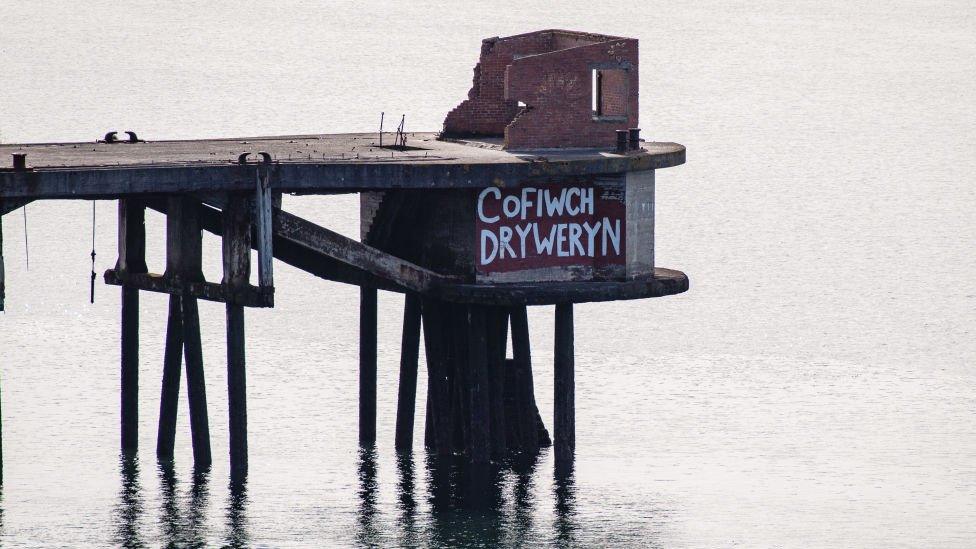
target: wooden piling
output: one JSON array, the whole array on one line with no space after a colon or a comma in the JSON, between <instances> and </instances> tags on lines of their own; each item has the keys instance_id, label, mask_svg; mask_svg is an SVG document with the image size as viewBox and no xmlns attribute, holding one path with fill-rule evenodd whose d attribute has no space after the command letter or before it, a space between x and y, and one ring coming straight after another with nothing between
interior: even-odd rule
<instances>
[{"instance_id":1,"label":"wooden piling","mask_svg":"<svg viewBox=\"0 0 976 549\"><path fill-rule=\"evenodd\" d=\"M245 359L245 327L243 306L228 304L226 309L228 406L229 410L229 447L231 478L237 480L246 477L248 466L247 417Z\"/></svg>"},{"instance_id":2,"label":"wooden piling","mask_svg":"<svg viewBox=\"0 0 976 549\"><path fill-rule=\"evenodd\" d=\"M2 215L0 213L0 312L4 311L5 303L5 275L3 251L3 238Z\"/></svg>"},{"instance_id":3,"label":"wooden piling","mask_svg":"<svg viewBox=\"0 0 976 549\"><path fill-rule=\"evenodd\" d=\"M456 451L467 452L470 442L471 416L471 362L469 354L469 333L467 307L455 304L445 304L446 318L450 319L445 327L445 334L448 339L446 368L451 394L451 411L453 446Z\"/></svg>"},{"instance_id":4,"label":"wooden piling","mask_svg":"<svg viewBox=\"0 0 976 549\"><path fill-rule=\"evenodd\" d=\"M187 390L189 403L192 444L193 448L194 462L197 467L206 467L212 463L203 361L197 298L185 296L182 299L184 338L184 356L186 367Z\"/></svg>"},{"instance_id":5,"label":"wooden piling","mask_svg":"<svg viewBox=\"0 0 976 549\"><path fill-rule=\"evenodd\" d=\"M571 462L575 448L575 401L573 307L571 303L556 304L555 311L554 370L554 447L556 462Z\"/></svg>"},{"instance_id":6,"label":"wooden piling","mask_svg":"<svg viewBox=\"0 0 976 549\"><path fill-rule=\"evenodd\" d=\"M169 298L160 405L157 434L157 459L165 461L172 460L174 456L174 451L181 377L183 348L183 316L181 295L171 294ZM181 220L183 208L180 199L174 197L168 200L169 208L175 208L167 218L166 247L166 268L164 276L168 278L181 278L183 274L183 249Z\"/></svg>"},{"instance_id":7,"label":"wooden piling","mask_svg":"<svg viewBox=\"0 0 976 549\"><path fill-rule=\"evenodd\" d=\"M120 378L121 422L121 449L124 454L134 454L138 447L138 391L139 357L139 291L131 287L123 286L121 300L121 374ZM145 229L144 224L145 204L137 199L119 199L118 261L115 269L127 273L147 273L145 259Z\"/></svg>"},{"instance_id":8,"label":"wooden piling","mask_svg":"<svg viewBox=\"0 0 976 549\"><path fill-rule=\"evenodd\" d=\"M490 423L490 387L488 361L487 323L485 306L468 306L467 310L469 382L470 399L468 403L469 423L468 449L471 461L476 464L487 463L490 459L491 438Z\"/></svg>"},{"instance_id":9,"label":"wooden piling","mask_svg":"<svg viewBox=\"0 0 976 549\"><path fill-rule=\"evenodd\" d=\"M2 218L2 214L0 214L0 312L4 311L5 287L5 277L3 253L3 239ZM2 440L2 413L0 413L0 485L2 485L3 475Z\"/></svg>"},{"instance_id":10,"label":"wooden piling","mask_svg":"<svg viewBox=\"0 0 976 549\"><path fill-rule=\"evenodd\" d=\"M505 371L506 363L508 315L507 310L500 308L490 308L488 316L488 365L491 432L491 444L492 456L497 459L503 458L507 450L506 438L507 432L505 417L504 389Z\"/></svg>"},{"instance_id":11,"label":"wooden piling","mask_svg":"<svg viewBox=\"0 0 976 549\"><path fill-rule=\"evenodd\" d=\"M257 171L257 176L254 203L254 211L255 231L257 239L256 245L258 253L258 273L259 285L264 288L269 288L273 286L273 261L272 238L273 231L272 218L273 197L270 188L270 165L266 165Z\"/></svg>"},{"instance_id":12,"label":"wooden piling","mask_svg":"<svg viewBox=\"0 0 976 549\"><path fill-rule=\"evenodd\" d=\"M185 367L190 415L191 435L195 467L203 468L209 466L212 462L200 326L197 298L183 294L181 301ZM180 266L179 275L183 283L204 280L202 272L202 241L195 200L182 196L170 197L167 230L167 237L179 242L179 255L174 261Z\"/></svg>"},{"instance_id":13,"label":"wooden piling","mask_svg":"<svg viewBox=\"0 0 976 549\"><path fill-rule=\"evenodd\" d=\"M450 389L446 369L448 359L445 320L446 322L445 306L437 301L424 299L422 303L422 320L428 370L428 397L431 403L428 409L433 433L432 442L439 456L449 456L452 452L451 422L450 413Z\"/></svg>"},{"instance_id":14,"label":"wooden piling","mask_svg":"<svg viewBox=\"0 0 976 549\"><path fill-rule=\"evenodd\" d=\"M515 373L514 377L515 385L515 403L517 423L516 429L519 449L524 452L536 452L539 447L533 377L532 373L529 335L526 306L512 308L510 312Z\"/></svg>"},{"instance_id":15,"label":"wooden piling","mask_svg":"<svg viewBox=\"0 0 976 549\"><path fill-rule=\"evenodd\" d=\"M434 430L432 416L432 395L430 391L430 386L428 386L428 390L425 407L425 414L424 447L429 450L433 450L435 448L434 441Z\"/></svg>"},{"instance_id":16,"label":"wooden piling","mask_svg":"<svg viewBox=\"0 0 976 549\"><path fill-rule=\"evenodd\" d=\"M398 450L409 450L412 446L416 399L416 394L421 326L421 308L419 295L409 293L405 295L399 384L398 391L398 404L396 422L395 447Z\"/></svg>"},{"instance_id":17,"label":"wooden piling","mask_svg":"<svg viewBox=\"0 0 976 549\"><path fill-rule=\"evenodd\" d=\"M371 446L375 443L376 429L376 388L377 366L377 289L363 286L360 289L360 350L359 373L359 441L361 446Z\"/></svg>"},{"instance_id":18,"label":"wooden piling","mask_svg":"<svg viewBox=\"0 0 976 549\"><path fill-rule=\"evenodd\" d=\"M236 481L245 478L248 470L245 347L245 321L244 308L241 304L229 300L226 304L228 405L229 409L229 446L231 478ZM223 213L224 231L222 242L224 274L223 283L231 290L228 295L234 295L236 290L248 287L250 272L251 226L246 197L231 194Z\"/></svg>"},{"instance_id":19,"label":"wooden piling","mask_svg":"<svg viewBox=\"0 0 976 549\"><path fill-rule=\"evenodd\" d=\"M174 450L182 365L183 341L182 303L180 295L169 295L169 307L164 355L164 359L156 451L157 458L161 460L172 460L174 456Z\"/></svg>"}]
</instances>

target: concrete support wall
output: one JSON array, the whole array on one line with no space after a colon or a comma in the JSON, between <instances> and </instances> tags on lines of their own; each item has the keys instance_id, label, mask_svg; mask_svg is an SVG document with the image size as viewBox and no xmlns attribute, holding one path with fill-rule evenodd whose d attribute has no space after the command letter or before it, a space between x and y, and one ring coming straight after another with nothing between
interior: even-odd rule
<instances>
[{"instance_id":1,"label":"concrete support wall","mask_svg":"<svg viewBox=\"0 0 976 549\"><path fill-rule=\"evenodd\" d=\"M629 172L626 175L626 202L627 206L626 223L626 273L628 280L652 275L654 267L654 236L655 214L654 206L655 178L654 169L645 171Z\"/></svg>"}]
</instances>

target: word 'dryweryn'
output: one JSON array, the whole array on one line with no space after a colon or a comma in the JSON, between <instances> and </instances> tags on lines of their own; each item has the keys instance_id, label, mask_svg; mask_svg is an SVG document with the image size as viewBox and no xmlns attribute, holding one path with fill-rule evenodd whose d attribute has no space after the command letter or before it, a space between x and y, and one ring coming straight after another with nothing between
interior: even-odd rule
<instances>
[{"instance_id":1,"label":"word 'dryweryn'","mask_svg":"<svg viewBox=\"0 0 976 549\"><path fill-rule=\"evenodd\" d=\"M503 190L493 187L486 188L478 195L477 214L479 265L485 271L572 264L584 258L623 258L623 213L621 199L616 196L606 196L602 189L592 186L567 186L563 187L526 187L519 189Z\"/></svg>"}]
</instances>

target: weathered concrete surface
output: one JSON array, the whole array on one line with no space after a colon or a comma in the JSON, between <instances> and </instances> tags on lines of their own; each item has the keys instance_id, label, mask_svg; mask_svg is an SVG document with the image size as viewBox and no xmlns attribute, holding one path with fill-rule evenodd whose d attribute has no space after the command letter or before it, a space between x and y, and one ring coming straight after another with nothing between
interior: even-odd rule
<instances>
[{"instance_id":1,"label":"weathered concrete surface","mask_svg":"<svg viewBox=\"0 0 976 549\"><path fill-rule=\"evenodd\" d=\"M23 198L115 198L131 194L248 190L253 189L255 162L243 169L238 163L239 154L266 151L273 156L271 188L276 191L321 194L402 188L427 189L476 188L488 186L512 187L529 180L557 176L617 173L665 168L682 164L685 160L685 147L675 143L642 143L645 151L622 154L596 149L540 150L517 152L505 151L488 142L475 143L437 140L435 133L410 133L406 145L418 148L402 151L376 147L376 133L175 141L107 144L101 143L23 144L0 145L0 199ZM12 153L26 153L28 171L14 172L9 166Z\"/></svg>"}]
</instances>

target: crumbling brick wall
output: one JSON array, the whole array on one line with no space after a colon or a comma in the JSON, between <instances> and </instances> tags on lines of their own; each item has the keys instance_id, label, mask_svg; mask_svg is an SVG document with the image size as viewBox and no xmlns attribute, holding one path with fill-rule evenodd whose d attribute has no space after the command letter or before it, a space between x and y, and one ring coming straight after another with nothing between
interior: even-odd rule
<instances>
[{"instance_id":1,"label":"crumbling brick wall","mask_svg":"<svg viewBox=\"0 0 976 549\"><path fill-rule=\"evenodd\" d=\"M613 41L582 46L550 53L525 57L513 60L506 73L506 98L526 103L525 109L505 128L505 147L512 149L614 147L617 130L638 127L638 56L637 41L632 39L619 39ZM599 116L593 112L593 70L603 70L602 95L603 112Z\"/></svg>"},{"instance_id":2,"label":"crumbling brick wall","mask_svg":"<svg viewBox=\"0 0 976 549\"><path fill-rule=\"evenodd\" d=\"M491 38L483 40L479 62L475 65L473 82L467 99L449 112L444 122L443 134L447 136L500 136L504 134L505 127L514 119L518 111L517 101L504 99L504 77L506 67L511 64L516 55L526 55L551 51L553 44L552 34L546 33L532 33L505 38Z\"/></svg>"},{"instance_id":3,"label":"crumbling brick wall","mask_svg":"<svg viewBox=\"0 0 976 549\"><path fill-rule=\"evenodd\" d=\"M480 59L474 70L474 79L468 98L449 113L444 122L443 136L504 136L506 148L593 147L612 147L615 143L615 130L637 127L637 40L563 30L547 30L509 37L483 40ZM602 107L606 115L596 117L592 110L592 69L605 70L602 80ZM527 107L519 108L518 102L524 102Z\"/></svg>"}]
</instances>

